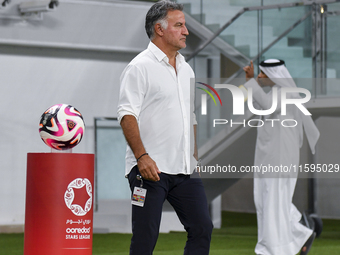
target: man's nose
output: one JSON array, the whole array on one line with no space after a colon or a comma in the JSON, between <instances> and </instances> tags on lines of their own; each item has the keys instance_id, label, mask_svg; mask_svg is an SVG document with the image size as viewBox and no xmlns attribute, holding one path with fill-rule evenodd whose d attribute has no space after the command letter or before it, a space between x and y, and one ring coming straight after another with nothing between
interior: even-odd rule
<instances>
[{"instance_id":1,"label":"man's nose","mask_svg":"<svg viewBox=\"0 0 340 255\"><path fill-rule=\"evenodd\" d=\"M258 74L258 78L265 78L265 77L261 72Z\"/></svg>"},{"instance_id":2,"label":"man's nose","mask_svg":"<svg viewBox=\"0 0 340 255\"><path fill-rule=\"evenodd\" d=\"M184 26L182 34L186 35L190 35L189 34L188 30L186 26Z\"/></svg>"}]
</instances>

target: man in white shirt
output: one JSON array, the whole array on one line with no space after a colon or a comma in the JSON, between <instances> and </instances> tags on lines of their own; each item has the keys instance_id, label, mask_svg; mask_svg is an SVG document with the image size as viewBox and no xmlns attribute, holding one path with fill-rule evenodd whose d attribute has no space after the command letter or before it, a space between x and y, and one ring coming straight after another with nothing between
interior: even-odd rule
<instances>
[{"instance_id":1,"label":"man in white shirt","mask_svg":"<svg viewBox=\"0 0 340 255\"><path fill-rule=\"evenodd\" d=\"M261 116L264 124L257 129L257 135L254 166L299 166L299 153L303 140L303 131L304 129L312 152L314 155L316 143L319 137L319 132L310 116L306 116L294 105L288 105L286 115L281 115L281 90L288 87L293 88L297 87L295 83L284 64L284 60L270 59L260 63L261 72L255 81L253 64L244 68L246 75L247 81L244 86L247 90L252 89L252 98L257 107L265 110L270 109L273 103L273 89L277 90L277 108L272 114ZM254 178L254 200L257 214L258 232L258 241L254 252L259 255L296 255L301 248L301 255L306 255L309 251L315 236L314 232L300 223L301 214L292 202L295 187L297 179L297 172L282 172L269 173L267 174L255 173ZM299 99L301 96L297 93L287 93L287 98ZM277 123L287 119L294 120L298 123L286 123L286 127ZM262 87L271 87L269 92L265 93ZM275 126L272 121L275 121Z\"/></svg>"},{"instance_id":2,"label":"man in white shirt","mask_svg":"<svg viewBox=\"0 0 340 255\"><path fill-rule=\"evenodd\" d=\"M130 254L152 254L158 237L163 203L166 198L173 207L188 234L184 254L204 255L209 253L212 226L203 185L199 178L189 178L197 163L193 155L194 141L190 136L195 133L195 117L190 108L190 78L194 78L194 73L183 57L178 51L186 46L186 38L188 31L185 25L185 19L182 5L168 1L160 1L153 5L147 13L145 27L147 34L151 41L147 49L134 58L125 69L122 74L118 110L118 118L128 143L126 157L126 166L125 173L128 178L132 194L132 228L133 236L131 240Z\"/></svg>"}]
</instances>

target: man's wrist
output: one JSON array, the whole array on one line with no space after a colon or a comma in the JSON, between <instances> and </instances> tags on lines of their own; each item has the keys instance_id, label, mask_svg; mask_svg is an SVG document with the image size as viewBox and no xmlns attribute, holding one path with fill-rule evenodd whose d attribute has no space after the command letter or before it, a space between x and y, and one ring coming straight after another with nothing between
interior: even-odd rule
<instances>
[{"instance_id":1,"label":"man's wrist","mask_svg":"<svg viewBox=\"0 0 340 255\"><path fill-rule=\"evenodd\" d=\"M148 155L148 153L144 153L137 158L137 162L144 156Z\"/></svg>"}]
</instances>

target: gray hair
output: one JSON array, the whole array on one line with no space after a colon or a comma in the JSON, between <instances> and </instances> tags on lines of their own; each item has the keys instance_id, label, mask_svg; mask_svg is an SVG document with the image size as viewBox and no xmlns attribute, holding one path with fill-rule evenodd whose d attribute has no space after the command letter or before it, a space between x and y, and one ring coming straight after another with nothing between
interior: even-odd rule
<instances>
[{"instance_id":1,"label":"gray hair","mask_svg":"<svg viewBox=\"0 0 340 255\"><path fill-rule=\"evenodd\" d=\"M151 7L146 15L145 25L145 29L148 36L151 40L154 38L155 34L154 28L155 24L160 23L162 27L162 28L166 29L168 24L167 19L167 17L168 11L172 11L177 10L183 11L183 5L181 4L166 0L162 0L151 6L153 7Z\"/></svg>"}]
</instances>

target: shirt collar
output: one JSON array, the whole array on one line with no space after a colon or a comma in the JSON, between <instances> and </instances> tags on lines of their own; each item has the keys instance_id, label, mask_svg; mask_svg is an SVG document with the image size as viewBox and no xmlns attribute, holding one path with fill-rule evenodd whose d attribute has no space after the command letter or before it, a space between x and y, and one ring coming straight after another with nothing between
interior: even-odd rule
<instances>
[{"instance_id":1,"label":"shirt collar","mask_svg":"<svg viewBox=\"0 0 340 255\"><path fill-rule=\"evenodd\" d=\"M158 61L160 62L165 59L166 59L166 62L169 62L169 60L166 54L161 50L152 42L150 40L149 46L148 44L148 49L152 52ZM176 59L179 63L178 64L182 63L184 60L184 59L183 55L178 52L177 51Z\"/></svg>"}]
</instances>

